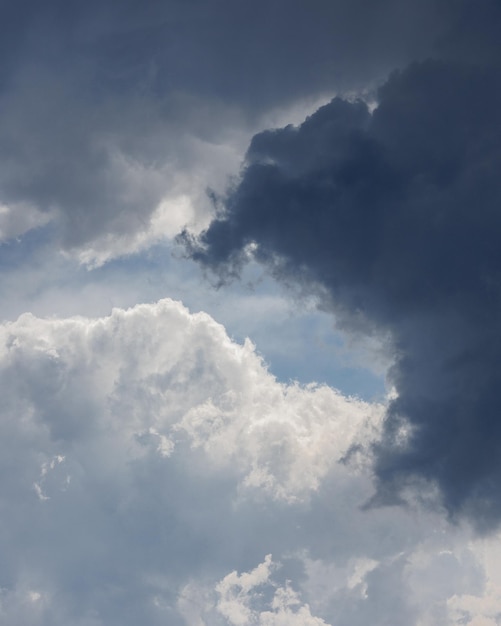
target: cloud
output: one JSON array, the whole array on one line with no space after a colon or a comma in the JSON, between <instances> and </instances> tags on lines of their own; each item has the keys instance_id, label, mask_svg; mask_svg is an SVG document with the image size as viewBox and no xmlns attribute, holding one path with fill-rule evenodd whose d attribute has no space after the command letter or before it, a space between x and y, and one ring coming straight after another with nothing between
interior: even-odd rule
<instances>
[{"instance_id":1,"label":"cloud","mask_svg":"<svg viewBox=\"0 0 501 626\"><path fill-rule=\"evenodd\" d=\"M273 566L271 555L267 555L264 562L248 573L239 574L235 571L229 574L215 587L219 597L216 608L219 613L225 617L228 623L234 626L256 623L265 626L293 625L302 626L320 626L326 624L323 619L313 617L307 604L302 606L297 593L292 590L288 583L273 590L273 596L270 603L270 610L263 611L253 610L250 605L254 595L259 592L259 588L270 583L271 570Z\"/></svg>"},{"instance_id":2,"label":"cloud","mask_svg":"<svg viewBox=\"0 0 501 626\"><path fill-rule=\"evenodd\" d=\"M147 623L155 624L335 624L341 626L388 623L389 618L412 625L432 611L441 615L492 615L499 602L495 564L487 561L494 548L473 542L467 529L450 529L438 513L417 508L362 510L372 491L370 443L379 437L382 408L342 396L327 387L282 386L271 376L249 342L238 346L207 314L190 314L180 303L166 300L125 310L116 309L106 318L41 319L28 314L1 326L0 505L2 511L0 616L5 623L103 625Z\"/></svg>"},{"instance_id":3,"label":"cloud","mask_svg":"<svg viewBox=\"0 0 501 626\"><path fill-rule=\"evenodd\" d=\"M501 196L498 173L501 153L497 129L501 121L501 76L497 66L467 66L454 62L428 60L393 74L380 90L377 108L372 114L364 102L335 99L305 120L301 126L265 131L252 138L241 176L221 200L220 213L198 239L183 234L189 255L225 280L237 274L250 257L264 264L279 281L316 295L322 308L333 311L340 326L345 330L385 336L394 363L388 374L397 395L388 407L384 440L378 448L377 472L380 482L380 501L393 500L402 486L424 479L438 485L450 515L465 514L482 530L498 522L501 515L497 486L501 470L499 451L501 436L498 418L499 307L498 288L501 265L498 252L500 224L496 209Z\"/></svg>"},{"instance_id":4,"label":"cloud","mask_svg":"<svg viewBox=\"0 0 501 626\"><path fill-rule=\"evenodd\" d=\"M485 344L493 351L486 389L492 389L497 363L494 325L497 277L491 271L498 247L494 215L485 211L496 185L498 116L496 3L284 0L4 2L0 33L0 242L5 316L16 321L0 323L0 623L28 626L247 625L378 626L495 623L501 613L499 535L480 540L460 518L452 527L436 499L436 486L421 484L419 456L405 465L409 453L432 441L435 423L426 422L418 439L421 397L437 397L451 407L452 388L462 388L466 409L477 397ZM252 343L243 339L248 330L273 362L271 372L332 382L371 398L367 379L339 380L340 351L351 342L329 334L331 312L342 330L363 332L357 359L374 363L384 348L395 362L390 378L396 388L384 405L345 396L324 384L278 383ZM224 277L253 257L322 312L295 314L297 300L287 301L254 262L246 267L256 294L239 285L212 294L193 264L170 257L171 246L162 247L186 223L202 240L191 240L192 252ZM235 177L211 227L211 197L217 205L228 174L235 173L245 145L261 129L301 119L337 94L345 93L299 126L255 136L240 180ZM455 481L467 495L458 505L450 484L439 474L449 511L485 506L467 480ZM205 313L193 314L174 300L124 307L169 294L221 315L227 330ZM442 61L417 64L394 74L381 91L373 114L374 88L394 68L432 53ZM471 454L478 476L492 477L492 455ZM328 210L333 193L341 203L336 230L329 231ZM431 245L420 208L437 209ZM245 194L264 201L257 227ZM337 366L321 364L319 343L337 355ZM468 223L468 238L462 221L472 198L479 210ZM465 442L451 419L447 441ZM464 282L450 280L460 254ZM335 252L340 266L339 280L329 268ZM461 220L450 220L450 195ZM401 486L407 502L393 506ZM385 499L387 507L369 507L368 502ZM285 196L288 214L275 212ZM437 116L428 113L428 101L437 105ZM423 287L423 267L433 266ZM410 209L397 220L397 205Z\"/></svg>"},{"instance_id":5,"label":"cloud","mask_svg":"<svg viewBox=\"0 0 501 626\"><path fill-rule=\"evenodd\" d=\"M2 605L6 622L41 606L51 623L94 619L96 623L135 623L137 616L155 623L165 622L167 609L158 607L152 599L160 595L173 612L179 584L187 577L209 571L224 574L234 565L245 564L245 554L273 536L265 502L275 502L279 520L291 505L305 503L329 470L362 431L372 432L367 419L377 410L361 402L346 400L327 388L285 388L266 371L249 342L244 346L233 345L221 327L204 314L191 315L178 303L167 301L127 311L115 310L111 317L102 319L41 320L28 314L2 327L2 500L5 509L1 575L5 601ZM262 536L236 548L249 522ZM338 427L324 425L326 414L340 413Z\"/></svg>"},{"instance_id":6,"label":"cloud","mask_svg":"<svg viewBox=\"0 0 501 626\"><path fill-rule=\"evenodd\" d=\"M67 10L56 0L43 4L28 0L20 3L7 2L1 35L2 68L0 78L0 203L24 216L16 221L28 229L50 217L61 247L92 266L101 264L112 258L141 251L190 223L202 228L210 208L204 194L207 185L217 189L238 162L237 155L268 112L341 90L365 89L396 65L426 53L443 25L432 2L381 0L375 3L364 0L336 2L315 0L313 8L300 0L255 1L252 6L227 0L183 3L150 1L141 3L91 0Z\"/></svg>"},{"instance_id":7,"label":"cloud","mask_svg":"<svg viewBox=\"0 0 501 626\"><path fill-rule=\"evenodd\" d=\"M234 571L226 575L216 586L212 593L190 583L182 590L179 599L179 608L187 623L199 626L220 623L220 615L228 626L244 626L254 624L261 626L295 625L300 626L329 626L323 619L312 616L309 605L302 604L298 593L293 590L288 581L282 586L273 580L273 572L281 566L273 562L272 555L266 555L265 560L249 572L238 573Z\"/></svg>"},{"instance_id":8,"label":"cloud","mask_svg":"<svg viewBox=\"0 0 501 626\"><path fill-rule=\"evenodd\" d=\"M218 139L200 136L180 111L183 107L188 111L199 104L192 98L166 97L160 101L135 93L123 101L118 93L97 99L92 94L91 78L86 75L71 77L57 74L53 68L23 67L18 70L13 86L0 94L0 107L2 111L0 160L3 164L0 180L2 202L11 214L17 213L16 224L11 217L2 234L4 240L50 220L58 239L58 245L89 265L100 265L110 258L139 251L171 236L187 223L203 222L206 209L205 187L209 178L217 185L218 177L226 173L233 155L231 133L221 133ZM170 114L161 109L169 106ZM220 113L214 112L213 123Z\"/></svg>"}]
</instances>

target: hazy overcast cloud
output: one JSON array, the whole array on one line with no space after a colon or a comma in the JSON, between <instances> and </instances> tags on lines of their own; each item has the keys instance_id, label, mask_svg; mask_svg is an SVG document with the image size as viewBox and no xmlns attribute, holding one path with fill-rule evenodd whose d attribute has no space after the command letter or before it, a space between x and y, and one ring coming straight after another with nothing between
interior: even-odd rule
<instances>
[{"instance_id":1,"label":"hazy overcast cloud","mask_svg":"<svg viewBox=\"0 0 501 626\"><path fill-rule=\"evenodd\" d=\"M501 620L500 461L501 436L497 416L499 377L499 219L501 150L500 5L494 0L340 0L46 1L3 2L0 23L0 392L0 622L10 625L356 626L397 624L493 626ZM214 280L242 279L214 290Z\"/></svg>"},{"instance_id":2,"label":"hazy overcast cloud","mask_svg":"<svg viewBox=\"0 0 501 626\"><path fill-rule=\"evenodd\" d=\"M185 223L199 220L207 208L205 186L219 187L227 173L236 171L247 139L262 115L275 109L344 89L365 89L396 65L426 52L437 29L433 3L383 1L379 2L281 1L236 2L229 0L182 2L124 2L112 1L68 2L6 2L2 10L2 67L0 77L0 145L1 229L5 238L52 218L65 249L79 251L84 261L97 264L115 255L138 250L167 235L173 236Z\"/></svg>"}]
</instances>

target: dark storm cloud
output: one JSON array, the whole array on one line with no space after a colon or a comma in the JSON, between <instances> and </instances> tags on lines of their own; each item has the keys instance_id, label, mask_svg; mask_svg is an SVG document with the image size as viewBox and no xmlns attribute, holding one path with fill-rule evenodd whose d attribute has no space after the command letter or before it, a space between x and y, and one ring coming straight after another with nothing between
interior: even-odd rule
<instances>
[{"instance_id":1,"label":"dark storm cloud","mask_svg":"<svg viewBox=\"0 0 501 626\"><path fill-rule=\"evenodd\" d=\"M0 202L12 205L27 203L43 211L55 211L62 227L65 247L79 246L106 233L125 234L141 230L161 198L174 183L166 174L164 185L134 186L120 158L124 155L130 165L144 167L148 172L163 167L175 173L193 166L193 156L182 141L187 135L218 141L228 121L224 107L237 108L245 119L251 120L264 111L305 96L365 86L399 64L426 53L443 28L443 19L434 2L409 0L349 1L259 0L251 3L222 0L182 2L95 0L84 2L51 0L43 3L24 0L3 2L0 35Z\"/></svg>"},{"instance_id":2,"label":"dark storm cloud","mask_svg":"<svg viewBox=\"0 0 501 626\"><path fill-rule=\"evenodd\" d=\"M8 34L3 46L8 59L43 61L57 67L92 65L93 82L116 89L133 90L152 72L156 75L149 85L158 93L171 89L185 89L239 101L251 99L251 109L317 90L359 86L400 63L426 53L444 27L442 12L430 0L418 3L413 0L344 1L261 0L251 3L220 0L182 2L178 0L137 2L113 0L66 3L54 0L42 5L27 0L6 6L9 23L2 28Z\"/></svg>"},{"instance_id":3,"label":"dark storm cloud","mask_svg":"<svg viewBox=\"0 0 501 626\"><path fill-rule=\"evenodd\" d=\"M399 395L389 405L383 441L377 450L378 500L395 500L402 486L423 479L438 483L450 514L466 514L482 529L500 521L501 501L497 490L501 479L501 422L500 418L501 356L501 73L494 62L489 67L467 66L450 61L431 60L410 65L406 70L394 73L379 91L377 109L371 114L364 103L334 99L300 125L256 134L249 148L241 178L226 195L220 214L198 240L183 235L193 258L223 277L236 273L250 254L266 265L279 280L321 294L322 306L332 308L341 325L351 331L382 332L389 336L394 363L389 376Z\"/></svg>"}]
</instances>

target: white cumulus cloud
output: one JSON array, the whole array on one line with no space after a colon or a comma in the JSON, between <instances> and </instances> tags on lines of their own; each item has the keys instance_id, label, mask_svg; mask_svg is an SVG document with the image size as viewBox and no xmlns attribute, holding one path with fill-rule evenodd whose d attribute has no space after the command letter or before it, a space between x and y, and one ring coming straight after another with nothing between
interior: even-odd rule
<instances>
[{"instance_id":1,"label":"white cumulus cloud","mask_svg":"<svg viewBox=\"0 0 501 626\"><path fill-rule=\"evenodd\" d=\"M221 326L205 313L192 314L177 301L164 300L126 310L116 309L106 318L41 319L29 314L0 326L0 506L1 510L0 617L4 624L102 626L136 624L206 626L262 625L349 626L395 622L411 624L459 623L458 619L494 619L498 586L484 546L472 541L466 529L450 530L439 514L413 508L361 509L372 493L370 446L378 435L383 408L343 396L326 386L283 385L275 380L249 341L236 345Z\"/></svg>"}]
</instances>

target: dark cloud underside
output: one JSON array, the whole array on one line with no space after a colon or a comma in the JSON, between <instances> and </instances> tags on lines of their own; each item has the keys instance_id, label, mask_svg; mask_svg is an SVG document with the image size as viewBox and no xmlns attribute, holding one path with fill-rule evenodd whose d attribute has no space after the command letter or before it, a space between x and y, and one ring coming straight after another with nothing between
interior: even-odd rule
<instances>
[{"instance_id":1,"label":"dark cloud underside","mask_svg":"<svg viewBox=\"0 0 501 626\"><path fill-rule=\"evenodd\" d=\"M382 499L394 498L401 485L422 477L439 483L448 511L470 515L481 528L499 521L501 510L498 487L501 476L501 421L499 417L499 390L501 386L501 211L501 76L495 55L489 65L466 65L453 61L430 61L413 64L403 71L394 73L380 90L378 108L371 115L364 103L334 99L299 126L267 131L253 137L240 181L227 193L223 211L197 241L184 236L194 259L224 276L237 271L254 243L254 254L278 279L323 293L324 301L347 329L384 332L390 335L395 364L389 375L399 395L389 406L383 442L378 449L377 471Z\"/></svg>"}]
</instances>

